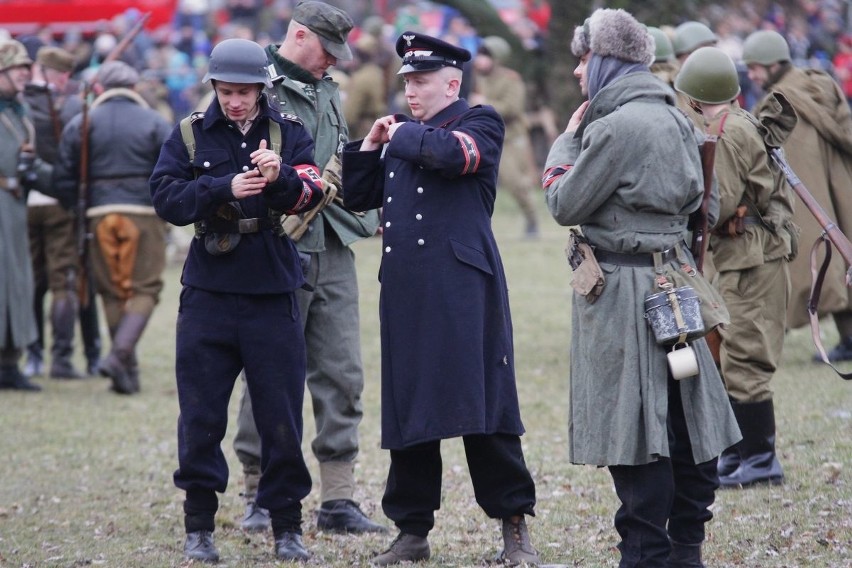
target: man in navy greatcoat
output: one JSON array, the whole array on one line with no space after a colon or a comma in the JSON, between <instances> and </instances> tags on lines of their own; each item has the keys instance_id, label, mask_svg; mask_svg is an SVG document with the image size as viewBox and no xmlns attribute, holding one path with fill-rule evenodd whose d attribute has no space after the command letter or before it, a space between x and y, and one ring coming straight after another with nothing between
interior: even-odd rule
<instances>
[{"instance_id":1,"label":"man in navy greatcoat","mask_svg":"<svg viewBox=\"0 0 852 568\"><path fill-rule=\"evenodd\" d=\"M534 515L535 486L524 460L519 437L523 433L515 382L512 330L505 273L491 227L505 123L492 107L470 107L459 95L463 63L471 58L469 52L432 37L407 31L397 40L396 51L402 57L406 99L414 118L400 115L379 117L364 140L347 144L343 154L344 205L354 211L384 207L380 305L382 357L382 447L390 450L391 462L382 509L401 531L388 550L371 560L374 566L429 559L428 533L434 527L434 513L441 505L441 439L462 436L477 501L489 517L502 520L504 544L501 560L511 563L539 563L530 541L524 515Z\"/></svg>"}]
</instances>

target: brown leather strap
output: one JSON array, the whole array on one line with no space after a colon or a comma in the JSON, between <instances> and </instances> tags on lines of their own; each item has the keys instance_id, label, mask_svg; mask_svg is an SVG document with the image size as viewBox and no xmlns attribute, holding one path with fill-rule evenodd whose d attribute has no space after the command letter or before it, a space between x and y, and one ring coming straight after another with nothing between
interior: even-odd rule
<instances>
[{"instance_id":1,"label":"brown leather strap","mask_svg":"<svg viewBox=\"0 0 852 568\"><path fill-rule=\"evenodd\" d=\"M815 346L823 362L829 365L843 380L852 380L852 373L842 373L832 364L828 357L820 337L818 310L818 304L822 285L832 256L831 243L825 231L815 242L811 249L810 256L810 266L812 278L811 291L807 307L809 315L812 337ZM817 269L817 252L821 243L825 244L825 257L820 267Z\"/></svg>"}]
</instances>

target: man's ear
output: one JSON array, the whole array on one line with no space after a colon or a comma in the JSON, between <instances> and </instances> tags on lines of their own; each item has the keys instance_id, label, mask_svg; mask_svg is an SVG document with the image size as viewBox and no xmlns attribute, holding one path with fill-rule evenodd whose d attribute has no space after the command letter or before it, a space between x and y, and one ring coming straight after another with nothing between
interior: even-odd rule
<instances>
[{"instance_id":1,"label":"man's ear","mask_svg":"<svg viewBox=\"0 0 852 568\"><path fill-rule=\"evenodd\" d=\"M453 96L458 93L459 93L460 89L461 79L454 77L448 80L447 96Z\"/></svg>"}]
</instances>

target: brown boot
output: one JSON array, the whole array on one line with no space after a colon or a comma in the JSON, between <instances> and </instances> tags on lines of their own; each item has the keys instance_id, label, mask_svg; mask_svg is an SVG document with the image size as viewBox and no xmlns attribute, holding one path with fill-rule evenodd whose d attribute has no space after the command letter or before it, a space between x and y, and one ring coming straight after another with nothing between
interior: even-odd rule
<instances>
[{"instance_id":1,"label":"brown boot","mask_svg":"<svg viewBox=\"0 0 852 568\"><path fill-rule=\"evenodd\" d=\"M114 334L111 351L107 357L100 362L98 370L102 376L111 378L113 385L113 391L122 394L132 394L139 391L138 376L138 371L132 368L135 348L147 324L149 316L143 314L130 312L123 316ZM135 377L130 374L135 373Z\"/></svg>"},{"instance_id":2,"label":"brown boot","mask_svg":"<svg viewBox=\"0 0 852 568\"><path fill-rule=\"evenodd\" d=\"M498 556L497 560L509 566L516 566L522 564L534 565L536 566L540 564L540 560L536 551L533 547L531 543L528 529L523 515L518 515L502 520L502 532L504 544L504 549Z\"/></svg>"},{"instance_id":3,"label":"brown boot","mask_svg":"<svg viewBox=\"0 0 852 568\"><path fill-rule=\"evenodd\" d=\"M430 558L430 550L427 538L401 532L391 544L389 549L375 557L371 561L371 565L376 566L385 566L397 564L407 561L416 562L427 560Z\"/></svg>"}]
</instances>

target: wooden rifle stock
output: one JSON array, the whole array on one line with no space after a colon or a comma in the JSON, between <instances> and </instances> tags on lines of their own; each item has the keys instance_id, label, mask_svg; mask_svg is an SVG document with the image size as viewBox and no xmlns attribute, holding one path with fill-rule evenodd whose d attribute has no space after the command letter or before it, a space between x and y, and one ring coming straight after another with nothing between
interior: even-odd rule
<instances>
[{"instance_id":1,"label":"wooden rifle stock","mask_svg":"<svg viewBox=\"0 0 852 568\"><path fill-rule=\"evenodd\" d=\"M78 279L78 297L82 307L88 307L90 295L89 287L90 283L90 276L88 252L89 235L86 214L89 198L89 181L88 177L89 153L89 99L90 85L85 83L83 93L83 101L81 129L78 195L76 210L77 247L80 275Z\"/></svg>"},{"instance_id":2,"label":"wooden rifle stock","mask_svg":"<svg viewBox=\"0 0 852 568\"><path fill-rule=\"evenodd\" d=\"M143 28L146 21L150 18L151 14L150 12L143 14L137 22L125 35L107 55L104 59L103 63L111 61L117 60Z\"/></svg>"},{"instance_id":3,"label":"wooden rifle stock","mask_svg":"<svg viewBox=\"0 0 852 568\"><path fill-rule=\"evenodd\" d=\"M703 266L707 248L707 235L709 231L709 225L708 212L712 194L712 188L717 137L712 135L707 135L700 151L703 175L704 191L700 207L691 217L692 233L692 240L690 249L696 262L696 269L703 274Z\"/></svg>"},{"instance_id":4,"label":"wooden rifle stock","mask_svg":"<svg viewBox=\"0 0 852 568\"><path fill-rule=\"evenodd\" d=\"M816 200L794 172L784 157L783 152L780 148L771 148L771 156L781 169L790 185L823 229L825 234L841 255L847 264L846 285L852 287L852 244L836 224L829 216L825 210Z\"/></svg>"}]
</instances>

